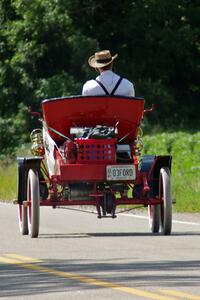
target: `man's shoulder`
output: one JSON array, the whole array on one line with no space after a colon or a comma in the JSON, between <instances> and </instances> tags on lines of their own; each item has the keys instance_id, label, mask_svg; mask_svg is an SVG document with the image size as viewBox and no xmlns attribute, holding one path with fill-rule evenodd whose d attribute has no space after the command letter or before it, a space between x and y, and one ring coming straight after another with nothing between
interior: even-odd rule
<instances>
[{"instance_id":1,"label":"man's shoulder","mask_svg":"<svg viewBox=\"0 0 200 300\"><path fill-rule=\"evenodd\" d=\"M125 77L124 77L121 75L114 73L113 73L118 81L120 77L121 78L124 85L125 84L131 86L133 86L133 83Z\"/></svg>"},{"instance_id":2,"label":"man's shoulder","mask_svg":"<svg viewBox=\"0 0 200 300\"><path fill-rule=\"evenodd\" d=\"M131 81L126 78L123 78L122 83L122 84L125 88L126 85L127 88L131 88L131 90L134 86L134 85Z\"/></svg>"},{"instance_id":3,"label":"man's shoulder","mask_svg":"<svg viewBox=\"0 0 200 300\"><path fill-rule=\"evenodd\" d=\"M129 80L128 79L123 77L123 80L125 83L133 85L133 83Z\"/></svg>"},{"instance_id":4,"label":"man's shoulder","mask_svg":"<svg viewBox=\"0 0 200 300\"><path fill-rule=\"evenodd\" d=\"M85 95L93 94L93 90L94 91L94 95L97 87L97 82L93 79L90 80L86 81L84 85L83 84L82 94Z\"/></svg>"},{"instance_id":5,"label":"man's shoulder","mask_svg":"<svg viewBox=\"0 0 200 300\"><path fill-rule=\"evenodd\" d=\"M91 80L86 81L84 85L85 86L97 85L96 84L96 83L94 79L89 79Z\"/></svg>"}]
</instances>

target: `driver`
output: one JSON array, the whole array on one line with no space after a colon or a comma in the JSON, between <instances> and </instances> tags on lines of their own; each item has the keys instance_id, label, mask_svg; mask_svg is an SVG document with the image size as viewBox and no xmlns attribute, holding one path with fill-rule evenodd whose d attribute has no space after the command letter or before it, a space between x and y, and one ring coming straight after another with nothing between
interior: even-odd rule
<instances>
[{"instance_id":1,"label":"driver","mask_svg":"<svg viewBox=\"0 0 200 300\"><path fill-rule=\"evenodd\" d=\"M133 97L135 96L135 92L133 84L127 79L121 77L112 71L113 65L114 60L116 59L118 55L111 56L110 50L102 50L104 51L97 52L88 59L89 65L97 71L100 75L93 79L86 82L83 86L82 95L86 96L103 95L115 95Z\"/></svg>"}]
</instances>

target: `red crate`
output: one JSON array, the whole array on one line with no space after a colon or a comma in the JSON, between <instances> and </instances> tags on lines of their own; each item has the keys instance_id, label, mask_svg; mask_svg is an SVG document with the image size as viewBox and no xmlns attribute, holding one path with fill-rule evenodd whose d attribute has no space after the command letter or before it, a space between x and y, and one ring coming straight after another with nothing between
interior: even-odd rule
<instances>
[{"instance_id":1,"label":"red crate","mask_svg":"<svg viewBox=\"0 0 200 300\"><path fill-rule=\"evenodd\" d=\"M85 163L89 164L96 163L115 163L116 161L116 139L77 139L77 144L78 148L77 163Z\"/></svg>"}]
</instances>

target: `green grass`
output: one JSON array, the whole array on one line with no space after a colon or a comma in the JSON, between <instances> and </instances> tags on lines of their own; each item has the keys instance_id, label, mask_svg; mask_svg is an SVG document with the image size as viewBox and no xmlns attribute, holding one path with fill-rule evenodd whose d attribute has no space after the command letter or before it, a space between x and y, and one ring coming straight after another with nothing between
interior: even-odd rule
<instances>
[{"instance_id":1,"label":"green grass","mask_svg":"<svg viewBox=\"0 0 200 300\"><path fill-rule=\"evenodd\" d=\"M1 164L0 167L0 199L1 201L12 200L17 199L17 194L16 190L17 184L17 164L15 163L13 163L6 166Z\"/></svg>"},{"instance_id":2,"label":"green grass","mask_svg":"<svg viewBox=\"0 0 200 300\"><path fill-rule=\"evenodd\" d=\"M173 208L177 211L184 212L200 212L200 132L194 133L177 132L173 133L160 133L152 135L147 135L143 137L144 149L142 154L165 155L169 154L172 155L172 190L173 196L176 200L176 204ZM12 200L17 198L17 162L13 161L6 164L2 160L0 163L0 200ZM22 156L28 153L29 146L18 150L18 155Z\"/></svg>"},{"instance_id":3,"label":"green grass","mask_svg":"<svg viewBox=\"0 0 200 300\"><path fill-rule=\"evenodd\" d=\"M143 140L144 144L144 149L143 154L161 154L165 155L168 154L172 155L172 190L173 196L176 200L175 210L183 212L185 211L190 212L200 212L200 144L200 132L191 134L192 133L177 132L175 133L168 133L156 134L152 136L145 136Z\"/></svg>"},{"instance_id":4,"label":"green grass","mask_svg":"<svg viewBox=\"0 0 200 300\"><path fill-rule=\"evenodd\" d=\"M15 159L11 159L7 157L3 158L5 159L0 160L0 201L11 201L17 199L17 176L18 178L17 172L18 174L17 160ZM18 156L22 156L31 155L30 152L30 145L22 145L18 150L16 155Z\"/></svg>"}]
</instances>

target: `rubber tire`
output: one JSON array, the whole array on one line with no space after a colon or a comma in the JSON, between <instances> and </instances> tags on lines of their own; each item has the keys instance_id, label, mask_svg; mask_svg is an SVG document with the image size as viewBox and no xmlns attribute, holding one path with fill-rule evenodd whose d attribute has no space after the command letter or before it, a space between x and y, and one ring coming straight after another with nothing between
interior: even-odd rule
<instances>
[{"instance_id":1,"label":"rubber tire","mask_svg":"<svg viewBox=\"0 0 200 300\"><path fill-rule=\"evenodd\" d=\"M171 185L171 177L169 168L165 167L164 167L160 169L159 186L159 198L163 198L163 202L160 206L160 214L161 232L165 235L169 235L171 234L172 224L172 204Z\"/></svg>"},{"instance_id":2,"label":"rubber tire","mask_svg":"<svg viewBox=\"0 0 200 300\"><path fill-rule=\"evenodd\" d=\"M148 209L149 223L150 229L152 233L156 233L159 232L160 224L160 205L148 205Z\"/></svg>"},{"instance_id":3,"label":"rubber tire","mask_svg":"<svg viewBox=\"0 0 200 300\"><path fill-rule=\"evenodd\" d=\"M31 238L35 238L38 237L39 231L40 208L40 197L39 180L38 173L36 170L30 169L28 175L27 195L28 207L28 224L29 234Z\"/></svg>"},{"instance_id":4,"label":"rubber tire","mask_svg":"<svg viewBox=\"0 0 200 300\"><path fill-rule=\"evenodd\" d=\"M27 235L28 233L28 222L27 207L25 207L21 204L18 204L18 213L19 227L20 233L23 235Z\"/></svg>"}]
</instances>

